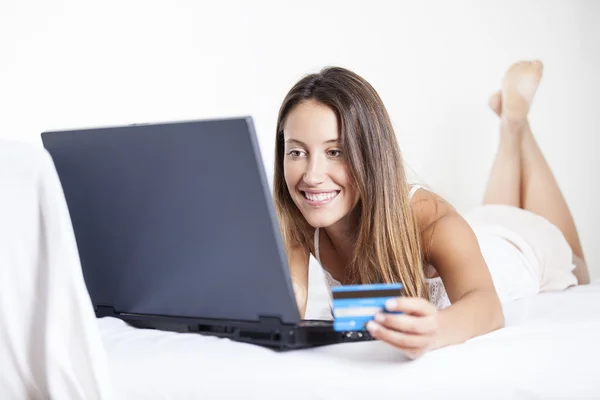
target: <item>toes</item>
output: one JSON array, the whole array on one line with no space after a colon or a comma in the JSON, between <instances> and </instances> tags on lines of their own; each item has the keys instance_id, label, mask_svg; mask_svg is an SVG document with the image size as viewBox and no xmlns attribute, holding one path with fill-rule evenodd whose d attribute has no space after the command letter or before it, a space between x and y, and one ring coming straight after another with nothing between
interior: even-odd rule
<instances>
[{"instance_id":1,"label":"toes","mask_svg":"<svg viewBox=\"0 0 600 400\"><path fill-rule=\"evenodd\" d=\"M543 72L544 67L542 62L538 60L536 61L536 65L538 72L538 73L540 76L544 73Z\"/></svg>"},{"instance_id":2,"label":"toes","mask_svg":"<svg viewBox=\"0 0 600 400\"><path fill-rule=\"evenodd\" d=\"M540 73L543 71L543 62L540 60L534 60L530 61L520 61L515 63L510 66L507 72L518 71L530 71L534 70Z\"/></svg>"}]
</instances>

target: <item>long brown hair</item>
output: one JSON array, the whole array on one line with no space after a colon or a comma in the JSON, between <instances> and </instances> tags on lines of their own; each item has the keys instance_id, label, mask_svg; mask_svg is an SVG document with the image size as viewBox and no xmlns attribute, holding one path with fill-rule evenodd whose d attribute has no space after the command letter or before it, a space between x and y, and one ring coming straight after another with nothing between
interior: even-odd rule
<instances>
[{"instance_id":1,"label":"long brown hair","mask_svg":"<svg viewBox=\"0 0 600 400\"><path fill-rule=\"evenodd\" d=\"M317 73L306 76L294 85L285 98L280 109L277 124L275 156L274 199L284 241L288 250L299 247L309 249L314 254L313 237L314 229L306 221L293 201L287 188L284 176L284 146L283 129L286 118L292 109L300 103L311 99L330 107L337 116L340 133L341 146L350 170L350 179L360 197L354 211L360 219L353 234L354 252L350 262L348 273L354 283L384 283L401 282L407 295L428 298L423 270L419 228L408 197L408 187L401 154L391 122L385 107L378 94L368 82L353 72L339 67L328 67Z\"/></svg>"}]
</instances>

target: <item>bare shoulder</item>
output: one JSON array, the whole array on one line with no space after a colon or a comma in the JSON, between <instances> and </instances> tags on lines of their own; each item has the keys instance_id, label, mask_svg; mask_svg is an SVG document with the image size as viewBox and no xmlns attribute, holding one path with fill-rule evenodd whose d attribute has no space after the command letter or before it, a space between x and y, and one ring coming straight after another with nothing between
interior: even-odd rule
<instances>
[{"instance_id":1,"label":"bare shoulder","mask_svg":"<svg viewBox=\"0 0 600 400\"><path fill-rule=\"evenodd\" d=\"M419 189L414 194L411 200L411 205L414 211L421 234L425 233L435 226L436 222L445 217L457 214L457 211L445 199L433 192L425 189Z\"/></svg>"}]
</instances>

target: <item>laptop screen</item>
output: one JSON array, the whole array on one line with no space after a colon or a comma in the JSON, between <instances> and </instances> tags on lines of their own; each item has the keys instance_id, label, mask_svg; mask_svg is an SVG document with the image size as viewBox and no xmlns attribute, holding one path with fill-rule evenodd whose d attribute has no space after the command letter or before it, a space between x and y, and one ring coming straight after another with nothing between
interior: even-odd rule
<instances>
[{"instance_id":1,"label":"laptop screen","mask_svg":"<svg viewBox=\"0 0 600 400\"><path fill-rule=\"evenodd\" d=\"M280 317L283 322L296 323L299 317L288 272L286 259L252 121L248 118L141 125L42 133L43 143L53 158L67 201L79 250L84 275L94 306L109 306L121 313L129 313L249 321L264 316Z\"/></svg>"}]
</instances>

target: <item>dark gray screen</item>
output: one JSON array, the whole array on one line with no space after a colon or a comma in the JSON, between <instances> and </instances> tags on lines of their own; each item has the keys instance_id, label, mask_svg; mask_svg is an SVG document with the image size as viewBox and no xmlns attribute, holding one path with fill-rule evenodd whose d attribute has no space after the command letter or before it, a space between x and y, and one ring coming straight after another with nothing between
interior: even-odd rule
<instances>
[{"instance_id":1,"label":"dark gray screen","mask_svg":"<svg viewBox=\"0 0 600 400\"><path fill-rule=\"evenodd\" d=\"M69 208L87 286L94 304L112 306L119 312L240 320L257 320L259 316L280 316L285 322L296 323L299 319L287 268L287 264L251 118L234 119L145 125L42 133L43 142L54 160Z\"/></svg>"}]
</instances>

